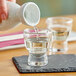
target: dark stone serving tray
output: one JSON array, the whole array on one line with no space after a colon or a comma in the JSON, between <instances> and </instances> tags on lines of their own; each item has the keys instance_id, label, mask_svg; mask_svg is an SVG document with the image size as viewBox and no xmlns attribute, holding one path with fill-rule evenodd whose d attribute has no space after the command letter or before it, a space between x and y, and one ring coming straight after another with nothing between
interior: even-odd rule
<instances>
[{"instance_id":1,"label":"dark stone serving tray","mask_svg":"<svg viewBox=\"0 0 76 76\"><path fill-rule=\"evenodd\" d=\"M76 72L76 55L72 54L64 54L60 55L52 55L48 56L48 62L49 60L48 65L41 67L35 67L29 66L27 62L28 56L24 56L14 57L12 59L16 67L20 73L47 73L51 72L49 73L54 72Z\"/></svg>"}]
</instances>

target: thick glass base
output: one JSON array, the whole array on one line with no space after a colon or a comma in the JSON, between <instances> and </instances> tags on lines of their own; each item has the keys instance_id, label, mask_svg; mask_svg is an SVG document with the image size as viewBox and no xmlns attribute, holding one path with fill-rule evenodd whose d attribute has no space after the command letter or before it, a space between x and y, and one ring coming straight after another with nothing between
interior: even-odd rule
<instances>
[{"instance_id":1,"label":"thick glass base","mask_svg":"<svg viewBox=\"0 0 76 76\"><path fill-rule=\"evenodd\" d=\"M59 40L61 41L54 40L52 43L51 52L56 53L65 53L68 49L68 42L66 41Z\"/></svg>"},{"instance_id":2,"label":"thick glass base","mask_svg":"<svg viewBox=\"0 0 76 76\"><path fill-rule=\"evenodd\" d=\"M28 60L28 65L33 66L44 66L48 64L48 58L46 54L44 55L39 57L35 55L29 55Z\"/></svg>"},{"instance_id":3,"label":"thick glass base","mask_svg":"<svg viewBox=\"0 0 76 76\"><path fill-rule=\"evenodd\" d=\"M28 62L28 65L33 66L44 66L48 64L48 61L44 62Z\"/></svg>"},{"instance_id":4,"label":"thick glass base","mask_svg":"<svg viewBox=\"0 0 76 76\"><path fill-rule=\"evenodd\" d=\"M49 48L49 55L56 54L66 54L68 50L68 48L59 49L55 48L51 48L50 50Z\"/></svg>"},{"instance_id":5,"label":"thick glass base","mask_svg":"<svg viewBox=\"0 0 76 76\"><path fill-rule=\"evenodd\" d=\"M67 48L59 49L55 48L50 49L53 51L51 52L65 52L69 49Z\"/></svg>"}]
</instances>

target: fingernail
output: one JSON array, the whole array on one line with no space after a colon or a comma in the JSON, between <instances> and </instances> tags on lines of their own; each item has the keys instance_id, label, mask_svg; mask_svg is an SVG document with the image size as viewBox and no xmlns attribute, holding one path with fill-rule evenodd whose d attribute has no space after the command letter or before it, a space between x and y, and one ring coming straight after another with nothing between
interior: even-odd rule
<instances>
[{"instance_id":1,"label":"fingernail","mask_svg":"<svg viewBox=\"0 0 76 76\"><path fill-rule=\"evenodd\" d=\"M1 18L2 20L6 20L6 15L5 14L1 14Z\"/></svg>"}]
</instances>

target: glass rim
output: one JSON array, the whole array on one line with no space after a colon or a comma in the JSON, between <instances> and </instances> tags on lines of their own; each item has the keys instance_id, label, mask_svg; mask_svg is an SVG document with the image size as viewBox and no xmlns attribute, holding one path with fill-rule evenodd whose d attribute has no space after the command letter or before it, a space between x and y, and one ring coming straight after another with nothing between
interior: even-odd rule
<instances>
[{"instance_id":1,"label":"glass rim","mask_svg":"<svg viewBox=\"0 0 76 76\"><path fill-rule=\"evenodd\" d=\"M68 20L63 23L72 23L73 21L73 19L68 17L49 17L46 19L46 23L48 23L48 21L53 19L57 19Z\"/></svg>"},{"instance_id":2,"label":"glass rim","mask_svg":"<svg viewBox=\"0 0 76 76\"><path fill-rule=\"evenodd\" d=\"M28 29L24 29L24 34L47 34L48 30L47 28L38 28L38 33L36 32L34 28L26 28ZM32 32L28 30L34 30ZM43 31L45 32L40 32Z\"/></svg>"}]
</instances>

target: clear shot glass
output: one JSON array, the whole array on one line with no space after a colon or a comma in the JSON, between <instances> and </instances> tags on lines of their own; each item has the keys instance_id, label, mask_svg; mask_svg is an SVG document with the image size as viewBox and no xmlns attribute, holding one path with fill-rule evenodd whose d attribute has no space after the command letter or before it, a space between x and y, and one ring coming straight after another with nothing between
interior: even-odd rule
<instances>
[{"instance_id":1,"label":"clear shot glass","mask_svg":"<svg viewBox=\"0 0 76 76\"><path fill-rule=\"evenodd\" d=\"M33 66L44 66L48 64L47 49L48 51L48 30L46 29L38 29L37 31L34 29L25 29L24 32L24 40L26 49L29 51L28 61L28 65Z\"/></svg>"},{"instance_id":2,"label":"clear shot glass","mask_svg":"<svg viewBox=\"0 0 76 76\"><path fill-rule=\"evenodd\" d=\"M50 45L51 43L50 47L50 51L54 52L52 53L61 52L66 52L68 49L68 44L67 39L70 33L72 28L72 24L73 20L71 18L61 17L50 17L52 18L47 18L46 22L47 24L47 26L49 30L50 31L52 36L52 40L49 42L51 42Z\"/></svg>"}]
</instances>

